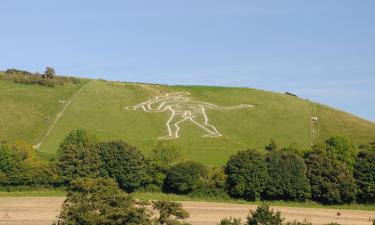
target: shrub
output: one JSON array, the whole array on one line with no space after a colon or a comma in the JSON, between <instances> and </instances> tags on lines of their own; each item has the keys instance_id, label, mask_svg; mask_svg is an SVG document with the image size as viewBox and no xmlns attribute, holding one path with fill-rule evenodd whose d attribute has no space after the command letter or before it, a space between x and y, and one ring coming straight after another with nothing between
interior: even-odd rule
<instances>
[{"instance_id":1,"label":"shrub","mask_svg":"<svg viewBox=\"0 0 375 225\"><path fill-rule=\"evenodd\" d=\"M203 186L205 182L208 178L208 173L207 169L203 164L195 162L188 161L177 164L170 169L167 174L166 178L164 182L164 191L171 192L179 194L187 194L197 190Z\"/></svg>"},{"instance_id":2,"label":"shrub","mask_svg":"<svg viewBox=\"0 0 375 225\"><path fill-rule=\"evenodd\" d=\"M375 203L375 151L362 150L364 151L359 152L354 168L354 176L356 180L356 183L358 187L358 201L364 203Z\"/></svg>"},{"instance_id":3,"label":"shrub","mask_svg":"<svg viewBox=\"0 0 375 225\"><path fill-rule=\"evenodd\" d=\"M352 172L347 168L345 163L338 161L331 157L327 152L323 150L315 149L314 151L308 152L305 156L305 161L308 168L307 177L309 178L311 189L312 200L320 202L324 204L335 204L350 203L354 201L356 196L356 188L355 181L353 177Z\"/></svg>"},{"instance_id":4,"label":"shrub","mask_svg":"<svg viewBox=\"0 0 375 225\"><path fill-rule=\"evenodd\" d=\"M144 187L149 179L147 166L145 158L143 154L133 146L121 141L113 141L111 142L103 142L98 144L97 147L100 153L100 157L103 163L104 175L115 179L118 183L121 188L128 192L131 192L140 187Z\"/></svg>"},{"instance_id":5,"label":"shrub","mask_svg":"<svg viewBox=\"0 0 375 225\"><path fill-rule=\"evenodd\" d=\"M231 157L226 166L225 171L228 177L227 182L230 195L236 198L243 198L247 200L253 200L259 199L261 194L264 190L266 182L267 174L267 167L264 156L260 152L253 150L247 150L245 151L241 151Z\"/></svg>"},{"instance_id":6,"label":"shrub","mask_svg":"<svg viewBox=\"0 0 375 225\"><path fill-rule=\"evenodd\" d=\"M241 225L241 219L239 218L235 218L229 217L231 218L226 218L222 219L219 225Z\"/></svg>"},{"instance_id":7,"label":"shrub","mask_svg":"<svg viewBox=\"0 0 375 225\"><path fill-rule=\"evenodd\" d=\"M264 198L269 199L296 200L304 200L306 195L309 191L309 181L306 176L307 169L304 160L299 156L295 154L287 152L277 152L273 151L268 153L266 158L267 164L267 169L268 173L267 184L264 194Z\"/></svg>"},{"instance_id":8,"label":"shrub","mask_svg":"<svg viewBox=\"0 0 375 225\"><path fill-rule=\"evenodd\" d=\"M191 224L185 222L185 219L189 217L189 213L182 208L182 204L180 203L173 202L167 201L155 201L157 202L153 202L153 209L157 211L158 211L159 216L156 220L156 223L162 225L189 225Z\"/></svg>"},{"instance_id":9,"label":"shrub","mask_svg":"<svg viewBox=\"0 0 375 225\"><path fill-rule=\"evenodd\" d=\"M338 136L337 137L333 137L328 139L325 143L325 147L328 153L328 154L332 154L332 158L336 160L340 161L346 164L347 168L351 169L352 170L354 165L357 154L357 149L347 138Z\"/></svg>"},{"instance_id":10,"label":"shrub","mask_svg":"<svg viewBox=\"0 0 375 225\"><path fill-rule=\"evenodd\" d=\"M151 212L141 204L137 204L137 202L119 188L117 184L113 180L100 178L99 179L87 178L80 178L70 182L66 199L63 204L58 220L53 224L58 225L72 225L76 224L85 225L110 225L115 224L148 225L152 225Z\"/></svg>"},{"instance_id":11,"label":"shrub","mask_svg":"<svg viewBox=\"0 0 375 225\"><path fill-rule=\"evenodd\" d=\"M260 206L254 211L250 211L250 215L248 215L247 220L247 225L282 225L284 220L281 216L281 214L279 211L275 212L269 208L270 207L264 204Z\"/></svg>"},{"instance_id":12,"label":"shrub","mask_svg":"<svg viewBox=\"0 0 375 225\"><path fill-rule=\"evenodd\" d=\"M95 146L97 141L96 137L89 134L83 130L72 130L67 136L60 145L59 152L58 161L57 165L58 171L65 181L69 181L76 178L85 177L99 177L102 169L102 163L99 154L98 150Z\"/></svg>"}]
</instances>

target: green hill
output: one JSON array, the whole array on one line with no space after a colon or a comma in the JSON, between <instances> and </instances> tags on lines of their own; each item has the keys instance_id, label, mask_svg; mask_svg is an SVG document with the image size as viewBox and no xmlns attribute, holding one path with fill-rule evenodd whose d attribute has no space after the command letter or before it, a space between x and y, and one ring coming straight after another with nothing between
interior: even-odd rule
<instances>
[{"instance_id":1,"label":"green hill","mask_svg":"<svg viewBox=\"0 0 375 225\"><path fill-rule=\"evenodd\" d=\"M79 84L50 87L35 85L18 84L0 79L0 140L13 141L17 139L23 139L36 145L42 141L39 151L47 154L55 154L61 140L73 129L82 128L97 135L102 140L122 139L136 146L147 154L161 137L168 134L167 123L174 109L176 115L170 124L171 128L184 117L184 122L178 123L180 137L169 141L176 143L184 150L190 159L213 165L222 164L236 151L248 148L262 148L274 138L280 147L293 144L302 149L308 149L312 142L334 135L345 135L357 144L375 141L375 124L347 113L289 95L244 88L209 87L201 86L172 86L139 84L103 81L99 80L83 81ZM152 105L154 110L160 106L162 112L146 112L141 108L130 110L126 108L154 98L159 95L159 103ZM176 99L163 100L168 93L188 92ZM223 136L217 137L201 137L215 130ZM202 112L202 106L209 122L206 126ZM242 105L253 105L253 107L221 108ZM178 114L179 107L188 113L183 115ZM311 117L317 117L317 122L312 122Z\"/></svg>"}]
</instances>

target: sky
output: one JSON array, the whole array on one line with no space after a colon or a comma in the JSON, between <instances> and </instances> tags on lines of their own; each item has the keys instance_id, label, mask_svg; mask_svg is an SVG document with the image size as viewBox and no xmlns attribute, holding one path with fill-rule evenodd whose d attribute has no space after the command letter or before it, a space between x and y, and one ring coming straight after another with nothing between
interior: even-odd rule
<instances>
[{"instance_id":1,"label":"sky","mask_svg":"<svg viewBox=\"0 0 375 225\"><path fill-rule=\"evenodd\" d=\"M290 0L230 0L100 0L32 0L1 0L0 9L0 70L12 68L43 72L46 66L52 66L58 74L113 80L171 84L214 85L248 87L278 92L292 92L301 97L332 106L375 122L375 0L316 0L312 1Z\"/></svg>"}]
</instances>

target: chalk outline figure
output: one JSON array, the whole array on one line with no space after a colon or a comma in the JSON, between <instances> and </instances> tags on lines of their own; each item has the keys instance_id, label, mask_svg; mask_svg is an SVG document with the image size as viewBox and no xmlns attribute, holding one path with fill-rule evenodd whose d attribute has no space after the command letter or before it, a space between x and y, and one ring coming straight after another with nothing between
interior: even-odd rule
<instances>
[{"instance_id":1,"label":"chalk outline figure","mask_svg":"<svg viewBox=\"0 0 375 225\"><path fill-rule=\"evenodd\" d=\"M135 110L140 109L146 112L152 113L170 111L171 115L169 119L166 124L168 135L163 137L159 137L159 139L175 139L180 137L179 134L180 128L179 124L183 123L185 121L190 120L194 124L203 129L207 134L203 135L203 137L219 137L223 135L218 131L216 127L208 123L208 118L206 112L206 108L216 110L230 110L244 108L250 108L254 107L253 105L243 104L236 106L218 106L210 103L198 101L192 101L187 95L191 94L188 92L176 92L174 93L169 93L162 96L156 96L155 98L147 100L147 101L134 106L126 107L127 110Z\"/></svg>"}]
</instances>

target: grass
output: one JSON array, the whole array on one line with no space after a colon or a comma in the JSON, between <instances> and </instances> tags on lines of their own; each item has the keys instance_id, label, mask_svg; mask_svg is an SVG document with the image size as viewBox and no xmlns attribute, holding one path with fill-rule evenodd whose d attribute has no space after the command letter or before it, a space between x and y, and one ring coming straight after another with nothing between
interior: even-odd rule
<instances>
[{"instance_id":1,"label":"grass","mask_svg":"<svg viewBox=\"0 0 375 225\"><path fill-rule=\"evenodd\" d=\"M66 195L66 191L65 191L61 189L37 189L33 190L29 190L11 191L0 191L0 197L63 197Z\"/></svg>"},{"instance_id":2,"label":"grass","mask_svg":"<svg viewBox=\"0 0 375 225\"><path fill-rule=\"evenodd\" d=\"M230 106L242 104L251 104L256 107L249 109L223 110L206 110L209 120L224 136L217 138L201 138L204 132L194 124L186 122L181 124L180 138L172 141L186 152L189 159L211 165L223 165L231 155L240 150L251 148L262 149L269 143L271 139L275 139L279 147L285 147L294 144L302 150L310 148L310 105L314 105L314 112L319 118L317 129L320 138L336 135L344 135L349 137L356 143L366 143L375 140L375 124L343 112L313 103L288 95L262 91L253 89L197 86L172 86L137 84L93 80L88 85L74 100L65 112L40 149L39 156L48 159L54 157L61 141L71 130L81 128L97 135L100 140L113 140L120 139L136 146L147 155L157 143L158 137L166 135L165 123L169 118L169 113L148 113L141 111L128 111L124 107L138 104L165 92L186 91L191 93L191 99L207 102L223 106ZM16 139L23 139L34 144L41 138L57 113L61 110L62 105L58 103L58 99L67 99L75 93L80 87L76 86L65 86L53 88L41 87L37 85L24 85L0 80L0 140L12 141Z\"/></svg>"}]
</instances>

